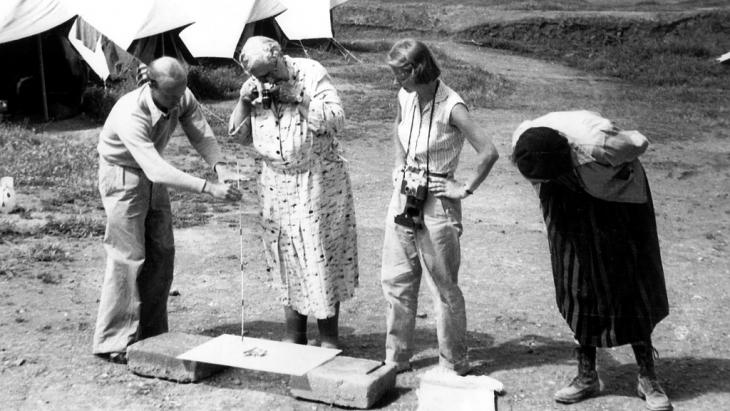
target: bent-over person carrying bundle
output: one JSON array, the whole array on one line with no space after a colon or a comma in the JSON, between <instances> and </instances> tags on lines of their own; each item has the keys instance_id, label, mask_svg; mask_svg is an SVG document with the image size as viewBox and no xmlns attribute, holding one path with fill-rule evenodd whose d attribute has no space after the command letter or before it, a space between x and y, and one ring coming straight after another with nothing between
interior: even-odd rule
<instances>
[{"instance_id":1,"label":"bent-over person carrying bundle","mask_svg":"<svg viewBox=\"0 0 730 411\"><path fill-rule=\"evenodd\" d=\"M600 386L595 367L596 347L609 347L631 344L639 367L637 391L651 410L668 410L672 407L655 374L651 334L655 326L668 315L668 303L651 194L644 170L638 158L648 147L648 140L641 133L617 129L610 120L590 111L553 112L520 125L513 135L513 161L523 176L536 185L547 230L558 307L579 344L578 352L579 368L578 375L571 384L555 393L555 401L563 403L574 403L596 394Z\"/></svg>"}]
</instances>

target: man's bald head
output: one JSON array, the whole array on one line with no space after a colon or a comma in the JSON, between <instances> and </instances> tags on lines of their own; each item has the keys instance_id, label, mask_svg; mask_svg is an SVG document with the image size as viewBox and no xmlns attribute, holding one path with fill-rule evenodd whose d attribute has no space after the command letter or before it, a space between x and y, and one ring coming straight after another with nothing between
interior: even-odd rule
<instances>
[{"instance_id":1,"label":"man's bald head","mask_svg":"<svg viewBox=\"0 0 730 411\"><path fill-rule=\"evenodd\" d=\"M154 60L148 65L148 76L151 81L157 83L158 86L163 87L176 86L182 84L187 84L187 71L177 59L171 57L165 56Z\"/></svg>"},{"instance_id":2,"label":"man's bald head","mask_svg":"<svg viewBox=\"0 0 730 411\"><path fill-rule=\"evenodd\" d=\"M170 57L161 57L151 62L148 67L148 76L153 99L156 105L164 111L166 111L176 106L185 93L187 82L187 73L184 67L177 59Z\"/></svg>"}]
</instances>

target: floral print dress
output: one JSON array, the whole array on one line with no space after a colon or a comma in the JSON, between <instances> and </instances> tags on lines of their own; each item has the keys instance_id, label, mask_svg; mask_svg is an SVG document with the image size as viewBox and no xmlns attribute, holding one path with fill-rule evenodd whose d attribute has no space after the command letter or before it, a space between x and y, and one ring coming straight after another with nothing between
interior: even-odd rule
<instances>
[{"instance_id":1,"label":"floral print dress","mask_svg":"<svg viewBox=\"0 0 730 411\"><path fill-rule=\"evenodd\" d=\"M269 270L272 274L274 286L280 291L280 301L303 315L312 315L319 319L331 317L335 314L335 303L351 298L358 283L357 241L352 191L346 162L340 155L335 134L343 129L344 114L339 97L325 69L315 60L285 57L291 86L310 95L311 101L307 118L301 116L296 104L273 103L269 110L257 105L251 115L251 123L254 147L263 159L259 184L264 242ZM248 81L258 81L252 77Z\"/></svg>"}]
</instances>

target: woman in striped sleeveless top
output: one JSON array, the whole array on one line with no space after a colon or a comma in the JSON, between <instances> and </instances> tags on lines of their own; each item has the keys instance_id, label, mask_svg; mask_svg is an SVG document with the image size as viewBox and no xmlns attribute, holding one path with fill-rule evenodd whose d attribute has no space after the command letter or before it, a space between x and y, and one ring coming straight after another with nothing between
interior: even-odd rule
<instances>
[{"instance_id":1,"label":"woman in striped sleeveless top","mask_svg":"<svg viewBox=\"0 0 730 411\"><path fill-rule=\"evenodd\" d=\"M405 39L397 42L388 53L388 62L400 87L394 137L394 157L395 161L393 194L387 214L382 257L381 282L387 304L386 363L394 364L400 372L410 369L419 285L424 273L435 303L440 370L462 375L469 370L466 342L466 317L464 299L457 282L460 262L461 200L472 194L487 176L499 156L490 138L476 126L460 96L439 79L440 71L429 49L420 41ZM478 151L476 171L460 182L455 179L455 173L465 139Z\"/></svg>"}]
</instances>

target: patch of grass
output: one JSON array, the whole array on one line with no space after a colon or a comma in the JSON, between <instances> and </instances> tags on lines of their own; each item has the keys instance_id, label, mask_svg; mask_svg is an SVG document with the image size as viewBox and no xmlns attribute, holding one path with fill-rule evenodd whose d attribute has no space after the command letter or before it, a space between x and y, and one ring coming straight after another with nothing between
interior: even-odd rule
<instances>
[{"instance_id":1,"label":"patch of grass","mask_svg":"<svg viewBox=\"0 0 730 411\"><path fill-rule=\"evenodd\" d=\"M36 278L41 280L43 283L48 284L53 284L55 285L60 283L62 278L62 274L57 272L53 273L45 272L46 271L36 274Z\"/></svg>"},{"instance_id":2,"label":"patch of grass","mask_svg":"<svg viewBox=\"0 0 730 411\"><path fill-rule=\"evenodd\" d=\"M95 188L97 161L95 142L80 142L69 140L60 140L36 134L20 125L0 123L0 175L14 176L17 186L33 186L52 187L56 189L60 187L90 190Z\"/></svg>"},{"instance_id":3,"label":"patch of grass","mask_svg":"<svg viewBox=\"0 0 730 411\"><path fill-rule=\"evenodd\" d=\"M69 261L71 259L65 249L58 243L47 243L39 242L33 244L27 251L25 256L28 260L40 262L54 262Z\"/></svg>"},{"instance_id":4,"label":"patch of grass","mask_svg":"<svg viewBox=\"0 0 730 411\"><path fill-rule=\"evenodd\" d=\"M730 11L701 14L669 21L630 20L613 17L589 17L548 19L536 18L505 24L490 24L466 30L458 35L462 38L472 40L486 46L507 49L560 61L579 68L649 86L690 86L730 88L730 71L712 59L730 49Z\"/></svg>"},{"instance_id":5,"label":"patch of grass","mask_svg":"<svg viewBox=\"0 0 730 411\"><path fill-rule=\"evenodd\" d=\"M103 235L105 231L105 222L98 219L87 217L77 217L76 216L63 220L50 220L37 234L53 236L61 236L69 238L85 238L99 236Z\"/></svg>"},{"instance_id":6,"label":"patch of grass","mask_svg":"<svg viewBox=\"0 0 730 411\"><path fill-rule=\"evenodd\" d=\"M443 80L447 84L461 96L470 107L492 107L497 99L511 93L514 88L510 81L499 75L493 74L487 71L457 60L450 58L447 54L437 49L433 49L434 55L441 67Z\"/></svg>"}]
</instances>

